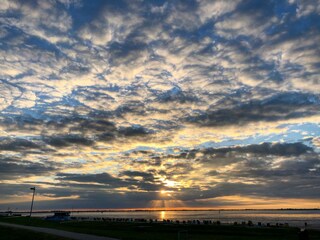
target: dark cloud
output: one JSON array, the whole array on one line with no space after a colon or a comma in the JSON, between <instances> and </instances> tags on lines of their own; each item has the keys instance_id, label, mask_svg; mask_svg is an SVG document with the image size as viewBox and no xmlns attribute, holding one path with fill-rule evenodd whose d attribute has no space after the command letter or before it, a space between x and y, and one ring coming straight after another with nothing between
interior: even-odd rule
<instances>
[{"instance_id":1,"label":"dark cloud","mask_svg":"<svg viewBox=\"0 0 320 240\"><path fill-rule=\"evenodd\" d=\"M139 126L134 126L122 128L119 129L119 133L124 136L126 137L129 136L141 136L150 134L150 130L147 129L143 127L138 125Z\"/></svg>"},{"instance_id":2,"label":"dark cloud","mask_svg":"<svg viewBox=\"0 0 320 240\"><path fill-rule=\"evenodd\" d=\"M32 149L40 149L41 147L42 146L30 140L19 138L3 138L1 139L0 140L0 150L15 151L25 150Z\"/></svg>"},{"instance_id":3,"label":"dark cloud","mask_svg":"<svg viewBox=\"0 0 320 240\"><path fill-rule=\"evenodd\" d=\"M167 156L164 156L164 158L173 158L189 160L195 160L193 159L209 162L211 161L216 164L221 161L221 164L230 164L228 161L237 162L239 157L240 159L248 156L245 154L250 154L253 156L288 156L286 157L295 156L299 156L308 153L313 153L313 148L306 145L300 142L292 143L270 143L266 142L261 144L253 144L245 146L236 146L230 147L212 148L196 149L181 151L183 152L175 155L171 154ZM201 157L197 156L200 152L202 155Z\"/></svg>"},{"instance_id":4,"label":"dark cloud","mask_svg":"<svg viewBox=\"0 0 320 240\"><path fill-rule=\"evenodd\" d=\"M109 88L104 86L93 86L89 88L88 87L84 88L85 87L78 87L77 89L73 90L72 95L74 95L76 99L77 98L83 98L84 100L83 99L84 104L87 102L93 101L97 101L99 100L100 102L105 101L111 101L115 99L105 92L112 91L112 87Z\"/></svg>"},{"instance_id":5,"label":"dark cloud","mask_svg":"<svg viewBox=\"0 0 320 240\"><path fill-rule=\"evenodd\" d=\"M124 64L129 64L135 61L143 56L143 52L147 49L147 47L146 43L138 41L132 41L132 39L128 38L126 42L123 43L115 42L110 45L111 63L117 66L117 65Z\"/></svg>"},{"instance_id":6,"label":"dark cloud","mask_svg":"<svg viewBox=\"0 0 320 240\"><path fill-rule=\"evenodd\" d=\"M313 148L310 147L300 142L296 142L298 143L279 143L271 144L273 143L254 144L246 146L239 147L219 148L212 148L204 149L202 152L205 154L220 154L235 153L233 154L250 153L260 155L265 155L288 156L298 156L302 154L304 154L308 152L313 152Z\"/></svg>"},{"instance_id":7,"label":"dark cloud","mask_svg":"<svg viewBox=\"0 0 320 240\"><path fill-rule=\"evenodd\" d=\"M113 177L109 174L108 173L94 174L69 174L59 173L61 174L57 174L57 177L64 180L74 181L81 182L91 182L107 184L111 184L118 183L119 179Z\"/></svg>"},{"instance_id":8,"label":"dark cloud","mask_svg":"<svg viewBox=\"0 0 320 240\"><path fill-rule=\"evenodd\" d=\"M268 169L252 170L256 174L251 175L252 171L244 168L240 168L236 171L229 171L226 175L214 170L210 171L210 176L218 177L221 181L217 182L213 182L207 185L207 190L202 190L194 188L184 190L179 197L179 199L192 202L195 198L196 195L198 199L210 199L218 197L239 195L240 196L263 197L290 199L291 198L299 198L303 199L307 198L312 199L319 199L319 194L317 184L315 184L319 179L319 169L313 172L309 171L307 175L297 168L294 170L287 170L283 169L276 170ZM306 161L303 163L296 164L296 167L311 165ZM250 179L255 179L256 183L254 184L245 183ZM316 163L320 163L318 159Z\"/></svg>"},{"instance_id":9,"label":"dark cloud","mask_svg":"<svg viewBox=\"0 0 320 240\"><path fill-rule=\"evenodd\" d=\"M175 177L182 180L184 177L189 176L192 171L195 170L196 170L193 166L191 161L187 161L189 162L183 162L171 164L169 163L163 164L164 167L165 165L165 170L158 171L160 172L158 173L161 174L169 178L174 177Z\"/></svg>"},{"instance_id":10,"label":"dark cloud","mask_svg":"<svg viewBox=\"0 0 320 240\"><path fill-rule=\"evenodd\" d=\"M43 130L44 133L47 130L60 131L62 131L66 129L70 131L80 131L84 132L88 131L93 132L109 131L107 130L114 131L115 128L114 123L105 118L101 118L97 116L89 117L91 116L81 116L72 112L68 112L67 116L51 115L41 114L41 116L34 117L34 116L26 114L21 116L22 115L10 115L8 116L2 115L0 119L0 124L5 127L7 131L13 131L18 129L31 131L34 130ZM35 112L34 115L40 115L40 112Z\"/></svg>"},{"instance_id":11,"label":"dark cloud","mask_svg":"<svg viewBox=\"0 0 320 240\"><path fill-rule=\"evenodd\" d=\"M64 147L72 145L80 145L89 146L93 144L94 143L93 140L91 140L82 136L76 135L53 135L51 136L44 136L43 138L44 142L55 147Z\"/></svg>"},{"instance_id":12,"label":"dark cloud","mask_svg":"<svg viewBox=\"0 0 320 240\"><path fill-rule=\"evenodd\" d=\"M92 189L84 189L73 191L72 188L56 188L52 190L39 187L37 189L37 195L40 195L58 198L59 197L79 196L79 198L67 199L51 201L35 201L34 207L37 209L50 209L83 208L84 205L89 209L104 208L106 204L115 208L125 208L150 206L150 201L154 200L158 198L158 194L153 192L133 192L135 191L120 194L106 191L103 189L99 190L97 187L93 192ZM13 194L30 194L30 198L32 197L31 192L29 189L31 185L20 185L20 186L12 184L8 185L4 184L0 186L0 190L4 197ZM0 209L7 210L9 206L12 209L28 209L30 206L30 200L20 203L12 203L0 204Z\"/></svg>"},{"instance_id":13,"label":"dark cloud","mask_svg":"<svg viewBox=\"0 0 320 240\"><path fill-rule=\"evenodd\" d=\"M24 131L34 131L40 135L40 138L32 139L31 140L16 138L4 138L0 139L0 149L5 150L10 150L45 149L46 144L56 147L67 147L72 145L89 146L94 145L96 140L103 141L112 141L118 138L137 137L146 137L154 133L154 130L148 129L140 125L134 125L127 127L116 127L114 123L103 117L97 116L92 112L92 117L76 116L66 116L68 117L51 116L49 122L45 119L40 119L29 116L12 116L9 118L1 118L0 123L8 131L14 131L17 129ZM123 107L121 111L124 113L132 111ZM68 134L65 132L71 132Z\"/></svg>"},{"instance_id":14,"label":"dark cloud","mask_svg":"<svg viewBox=\"0 0 320 240\"><path fill-rule=\"evenodd\" d=\"M147 172L131 171L125 171L121 172L121 175L124 175L130 177L141 177L145 180L143 181L152 181L150 182L154 181L154 173Z\"/></svg>"},{"instance_id":15,"label":"dark cloud","mask_svg":"<svg viewBox=\"0 0 320 240\"><path fill-rule=\"evenodd\" d=\"M240 125L246 124L250 122L265 121L273 121L300 118L304 116L317 115L320 109L319 104L320 100L318 95L306 94L295 92L287 92L285 93L280 93L265 99L259 100L252 100L244 103L238 102L237 105L227 108L223 108L223 101L219 102L220 105L218 110L212 109L214 110L209 109L204 114L193 116L186 118L186 121L208 126L218 126L239 124Z\"/></svg>"},{"instance_id":16,"label":"dark cloud","mask_svg":"<svg viewBox=\"0 0 320 240\"><path fill-rule=\"evenodd\" d=\"M268 179L268 180L281 178L292 181L296 179L308 179L310 180L318 178L319 170L320 170L317 166L320 162L320 158L312 158L308 159L302 159L299 161L293 160L289 160L285 161L279 165L279 167L271 169L271 164L265 164L264 168L260 166L250 167L249 163L245 163L242 170L238 172L230 173L235 175L237 177L244 177L249 178L251 177L259 179Z\"/></svg>"},{"instance_id":17,"label":"dark cloud","mask_svg":"<svg viewBox=\"0 0 320 240\"><path fill-rule=\"evenodd\" d=\"M145 104L143 102L137 101L130 101L120 106L115 110L114 114L117 116L124 116L125 114L129 114L142 115L146 114ZM129 95L130 93L130 92L134 94L135 91L129 90Z\"/></svg>"},{"instance_id":18,"label":"dark cloud","mask_svg":"<svg viewBox=\"0 0 320 240\"><path fill-rule=\"evenodd\" d=\"M41 163L22 160L10 158L1 157L0 160L0 179L3 180L12 180L17 179L22 177L37 176L41 175L42 176L53 172L57 169L56 168L52 163L53 162L47 162Z\"/></svg>"},{"instance_id":19,"label":"dark cloud","mask_svg":"<svg viewBox=\"0 0 320 240\"><path fill-rule=\"evenodd\" d=\"M197 97L192 95L192 94L184 92L178 87L173 87L173 88L165 92L158 94L157 93L158 97L157 98L158 102L165 103L176 102L183 103L198 102L199 100Z\"/></svg>"},{"instance_id":20,"label":"dark cloud","mask_svg":"<svg viewBox=\"0 0 320 240\"><path fill-rule=\"evenodd\" d=\"M66 117L61 118L57 117L45 124L49 127L48 128L54 131L68 130L68 132L81 132L80 135L73 134L58 136L57 137L53 136L52 138L61 138L61 140L68 142L75 143L77 142L89 145L92 144L92 139L88 139L87 135L91 137L95 135L102 135L110 134L111 136L117 134L117 129L114 123L107 119L93 116L94 117L74 116Z\"/></svg>"},{"instance_id":21,"label":"dark cloud","mask_svg":"<svg viewBox=\"0 0 320 240\"><path fill-rule=\"evenodd\" d=\"M114 189L121 187L126 187L130 189L150 191L154 191L159 190L163 185L155 179L152 175L148 175L147 173L126 171L121 173L122 176L126 176L129 178L120 178L114 177L107 173L91 174L68 174L60 173L56 175L57 179L65 181L72 181L80 183L95 183L104 184L105 188ZM139 176L144 178L141 180L137 180L133 178Z\"/></svg>"}]
</instances>

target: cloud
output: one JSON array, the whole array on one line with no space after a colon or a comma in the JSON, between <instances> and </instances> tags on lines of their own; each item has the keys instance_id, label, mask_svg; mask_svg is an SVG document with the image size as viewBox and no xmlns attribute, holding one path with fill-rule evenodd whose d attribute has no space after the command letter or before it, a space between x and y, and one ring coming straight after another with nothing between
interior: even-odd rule
<instances>
[{"instance_id":1,"label":"cloud","mask_svg":"<svg viewBox=\"0 0 320 240\"><path fill-rule=\"evenodd\" d=\"M308 152L312 152L314 150L311 148L302 143L298 142L296 143L265 143L257 145L254 144L252 145L238 147L220 148L217 149L211 148L206 149L202 152L205 154L225 154L229 152L234 153L250 153L260 155L266 155L289 156L298 156L302 154L304 154Z\"/></svg>"},{"instance_id":2,"label":"cloud","mask_svg":"<svg viewBox=\"0 0 320 240\"><path fill-rule=\"evenodd\" d=\"M124 175L130 177L141 177L146 181L154 181L154 176L152 172L147 172L131 171L125 171L121 172L121 175Z\"/></svg>"},{"instance_id":3,"label":"cloud","mask_svg":"<svg viewBox=\"0 0 320 240\"><path fill-rule=\"evenodd\" d=\"M242 103L235 104L231 102L231 107L229 99L223 100L216 104L220 109L208 110L207 112L197 116L191 116L186 119L187 121L192 122L199 123L203 125L215 126L216 125L228 125L237 124L242 125L250 122L263 121L275 121L284 119L297 118L310 115L317 115L319 106L319 97L316 95L293 92L286 93L279 93L273 96L258 100L254 100Z\"/></svg>"},{"instance_id":4,"label":"cloud","mask_svg":"<svg viewBox=\"0 0 320 240\"><path fill-rule=\"evenodd\" d=\"M148 134L148 130L147 130L141 126L132 126L134 127L129 127L120 129L120 131L119 132L125 136L141 136L146 135Z\"/></svg>"},{"instance_id":5,"label":"cloud","mask_svg":"<svg viewBox=\"0 0 320 240\"><path fill-rule=\"evenodd\" d=\"M82 145L87 145L85 146L92 145L93 143L93 141L91 140L78 135L65 135L63 136L56 136L44 137L44 141L48 144L53 146L58 147L70 146L71 144Z\"/></svg>"},{"instance_id":6,"label":"cloud","mask_svg":"<svg viewBox=\"0 0 320 240\"><path fill-rule=\"evenodd\" d=\"M124 14L132 11L130 4L123 4L121 9L117 5L112 2L104 4L96 17L94 18L79 30L79 36L85 40L89 40L93 43L99 45L107 45L113 42L121 42L125 40L129 35L142 21L138 14Z\"/></svg>"},{"instance_id":7,"label":"cloud","mask_svg":"<svg viewBox=\"0 0 320 240\"><path fill-rule=\"evenodd\" d=\"M104 188L108 189L115 190L123 188L127 189L145 191L156 191L163 187L160 182L158 182L155 178L150 175L148 177L146 173L138 173L137 171L133 172L125 171L120 174L123 176L130 177L128 178L120 178L114 177L107 173L89 174L69 174L59 173L55 176L61 181L70 181L80 183L91 184L89 183L98 184L103 184ZM133 177L143 177L143 179L136 179ZM78 184L73 186L79 186ZM91 186L94 188L96 186Z\"/></svg>"},{"instance_id":8,"label":"cloud","mask_svg":"<svg viewBox=\"0 0 320 240\"><path fill-rule=\"evenodd\" d=\"M25 139L1 139L0 142L0 149L2 150L13 151L29 149L39 149L41 146L31 141L29 141Z\"/></svg>"},{"instance_id":9,"label":"cloud","mask_svg":"<svg viewBox=\"0 0 320 240\"><path fill-rule=\"evenodd\" d=\"M47 162L39 163L28 161L13 158L3 157L1 155L0 164L1 181L6 180L15 180L24 177L42 175L46 175L52 173L57 168L52 165L52 162Z\"/></svg>"},{"instance_id":10,"label":"cloud","mask_svg":"<svg viewBox=\"0 0 320 240\"><path fill-rule=\"evenodd\" d=\"M87 182L102 183L112 185L114 184L111 184L118 181L118 179L113 177L107 173L102 173L100 174L58 174L57 177L61 178L64 180L76 181L81 182Z\"/></svg>"},{"instance_id":11,"label":"cloud","mask_svg":"<svg viewBox=\"0 0 320 240\"><path fill-rule=\"evenodd\" d=\"M215 19L220 18L234 10L239 3L239 1L222 1L218 0L220 1L208 2L202 1L198 1L199 7L198 13L200 18L203 23L212 19Z\"/></svg>"},{"instance_id":12,"label":"cloud","mask_svg":"<svg viewBox=\"0 0 320 240\"><path fill-rule=\"evenodd\" d=\"M236 205L235 196L242 196L239 205L255 196L258 202L265 198L299 198L298 193L303 197L313 199L317 197L315 182L318 178L319 92L319 5L317 1L253 1L249 0L225 1L101 1L61 0L45 2L41 1L4 1L0 7L0 102L1 164L14 174L3 172L0 186L4 188L6 202L21 202L28 193L29 183L39 187L44 207L75 201L77 206L104 206L106 197L111 207L145 206L159 199L159 191L163 189L172 191L172 199L166 195L167 202L177 199L190 206L221 205L225 201ZM10 185L18 191L10 191ZM89 203L96 199L97 204Z\"/></svg>"}]
</instances>

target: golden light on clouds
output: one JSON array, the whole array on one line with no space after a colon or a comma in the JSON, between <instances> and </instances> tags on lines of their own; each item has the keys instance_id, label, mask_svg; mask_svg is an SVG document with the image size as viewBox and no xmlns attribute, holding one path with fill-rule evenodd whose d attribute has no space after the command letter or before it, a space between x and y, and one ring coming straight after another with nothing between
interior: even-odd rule
<instances>
[{"instance_id":1,"label":"golden light on clouds","mask_svg":"<svg viewBox=\"0 0 320 240\"><path fill-rule=\"evenodd\" d=\"M71 203L77 208L143 208L147 207L170 208L261 207L276 206L317 207L316 202L319 198L320 111L318 48L320 36L315 21L320 9L300 1L262 2L254 6L248 1L188 1L182 5L177 1L152 2L130 1L126 4L116 1L39 1L3 1L0 8L2 14L0 30L0 186L1 198L25 208L28 204L22 202L31 186L36 186L43 208L60 208Z\"/></svg>"}]
</instances>

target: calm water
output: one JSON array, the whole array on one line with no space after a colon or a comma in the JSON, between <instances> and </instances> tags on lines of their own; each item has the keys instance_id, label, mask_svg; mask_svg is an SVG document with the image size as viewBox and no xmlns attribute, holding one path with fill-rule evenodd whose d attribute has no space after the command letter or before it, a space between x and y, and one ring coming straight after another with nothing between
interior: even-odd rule
<instances>
[{"instance_id":1,"label":"calm water","mask_svg":"<svg viewBox=\"0 0 320 240\"><path fill-rule=\"evenodd\" d=\"M289 211L285 210L256 210L254 211L244 210L242 211L219 211L195 211L149 211L127 212L92 212L72 213L71 216L82 217L94 217L117 218L135 218L156 219L160 220L164 219L179 220L191 220L195 219L202 220L212 220L216 221L219 220L223 223L232 223L236 221L239 222L251 220L255 223L259 222L266 223L289 223L290 226L294 226L303 227L305 222L311 227L320 229L320 210L293 210ZM43 217L44 216L53 215L46 213L34 213L33 216Z\"/></svg>"}]
</instances>

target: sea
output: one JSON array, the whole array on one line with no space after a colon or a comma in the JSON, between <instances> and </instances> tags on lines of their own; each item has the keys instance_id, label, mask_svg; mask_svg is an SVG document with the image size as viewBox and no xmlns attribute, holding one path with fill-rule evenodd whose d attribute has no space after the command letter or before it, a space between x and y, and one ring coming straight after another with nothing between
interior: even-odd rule
<instances>
[{"instance_id":1,"label":"sea","mask_svg":"<svg viewBox=\"0 0 320 240\"><path fill-rule=\"evenodd\" d=\"M179 221L188 220L199 220L201 221L206 220L219 221L222 223L232 223L236 222L239 223L251 221L256 224L260 221L263 225L269 223L273 225L277 223L287 223L291 226L301 227L302 228L306 226L311 228L320 229L320 209L317 210L200 210L194 211L190 210L176 211L178 210L160 211L117 211L107 211L103 210L99 211L71 212L71 216L78 217L101 218L118 218L151 219L160 221L164 219L169 220L181 220ZM52 215L52 213L40 213L34 212L33 217L43 217Z\"/></svg>"}]
</instances>

